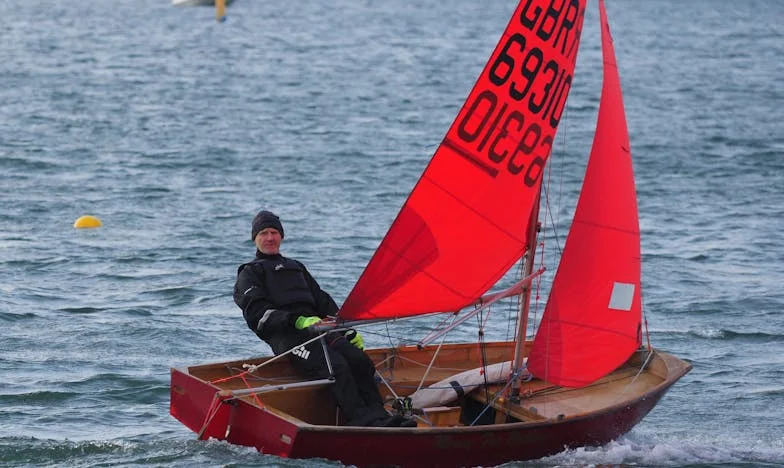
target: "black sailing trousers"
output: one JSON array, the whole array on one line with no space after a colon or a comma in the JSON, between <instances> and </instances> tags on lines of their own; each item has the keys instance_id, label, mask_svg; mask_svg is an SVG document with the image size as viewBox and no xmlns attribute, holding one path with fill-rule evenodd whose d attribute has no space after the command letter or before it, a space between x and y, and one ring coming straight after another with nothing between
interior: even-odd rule
<instances>
[{"instance_id":1,"label":"black sailing trousers","mask_svg":"<svg viewBox=\"0 0 784 468\"><path fill-rule=\"evenodd\" d=\"M375 367L371 359L360 349L351 344L340 333L334 332L324 336L335 380L330 388L346 420L346 425L359 426L366 426L390 416L383 407L383 402L375 378ZM329 377L329 370L324 355L324 347L319 339L295 350L287 356L296 369L309 377L322 379Z\"/></svg>"}]
</instances>

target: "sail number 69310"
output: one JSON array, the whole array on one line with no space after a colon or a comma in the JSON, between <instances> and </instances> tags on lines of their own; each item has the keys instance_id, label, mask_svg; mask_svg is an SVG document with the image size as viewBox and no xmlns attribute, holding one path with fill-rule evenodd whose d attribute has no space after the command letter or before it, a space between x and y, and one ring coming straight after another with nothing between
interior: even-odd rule
<instances>
[{"instance_id":1,"label":"sail number 69310","mask_svg":"<svg viewBox=\"0 0 784 468\"><path fill-rule=\"evenodd\" d=\"M527 97L527 107L529 111L549 124L551 128L555 129L559 123L566 95L571 86L572 77L561 69L556 61L551 59L544 63L544 55L541 49L537 47L532 47L526 50L526 37L519 33L510 36L488 69L488 79L494 85L501 88L506 87L509 97L515 101L522 101Z\"/></svg>"}]
</instances>

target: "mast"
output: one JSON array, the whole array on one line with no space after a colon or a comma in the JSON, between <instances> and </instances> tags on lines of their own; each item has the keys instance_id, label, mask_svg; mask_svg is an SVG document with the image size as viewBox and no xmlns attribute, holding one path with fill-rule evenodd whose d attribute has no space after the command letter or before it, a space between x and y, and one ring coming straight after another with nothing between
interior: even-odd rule
<instances>
[{"instance_id":1,"label":"mast","mask_svg":"<svg viewBox=\"0 0 784 468\"><path fill-rule=\"evenodd\" d=\"M526 356L525 347L526 338L530 305L531 287L530 281L523 288L520 295L521 301L518 314L518 326L515 341L515 350L512 370L516 374L523 366L523 360ZM528 226L526 250L523 256L523 277L528 277L533 270L538 234L540 226L538 221L542 188L541 187L535 199L527 225Z\"/></svg>"}]
</instances>

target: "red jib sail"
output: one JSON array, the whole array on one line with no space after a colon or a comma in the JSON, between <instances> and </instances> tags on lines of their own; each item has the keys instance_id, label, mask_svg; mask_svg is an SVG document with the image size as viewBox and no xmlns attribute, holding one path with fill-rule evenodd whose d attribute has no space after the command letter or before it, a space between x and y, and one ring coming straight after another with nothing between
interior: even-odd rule
<instances>
[{"instance_id":1,"label":"red jib sail","mask_svg":"<svg viewBox=\"0 0 784 468\"><path fill-rule=\"evenodd\" d=\"M527 220L541 183L542 175L571 85L585 9L585 0L522 0L478 80L445 137L363 273L339 312L340 319L392 318L439 311L456 311L473 302L491 287L520 257L525 248Z\"/></svg>"},{"instance_id":2,"label":"red jib sail","mask_svg":"<svg viewBox=\"0 0 784 468\"><path fill-rule=\"evenodd\" d=\"M603 0L599 1L602 38L603 62L603 83L596 131L583 185L572 224L548 302L529 357L528 368L534 375L557 385L575 387L584 386L611 372L626 360L640 344L641 304L640 278L641 274L640 239L635 187L629 140L615 55Z\"/></svg>"}]
</instances>

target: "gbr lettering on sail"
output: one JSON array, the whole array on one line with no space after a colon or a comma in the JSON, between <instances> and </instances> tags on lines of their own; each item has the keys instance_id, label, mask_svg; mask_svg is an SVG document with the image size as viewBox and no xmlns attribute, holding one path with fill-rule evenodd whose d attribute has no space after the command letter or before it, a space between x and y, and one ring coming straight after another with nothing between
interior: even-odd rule
<instances>
[{"instance_id":1,"label":"gbr lettering on sail","mask_svg":"<svg viewBox=\"0 0 784 468\"><path fill-rule=\"evenodd\" d=\"M521 177L526 185L533 186L541 174L551 149L556 129L561 117L571 83L582 21L577 21L584 13L578 0L558 0L544 1L529 0L522 2L467 101L445 143L459 154L467 158L494 178L502 171Z\"/></svg>"}]
</instances>

